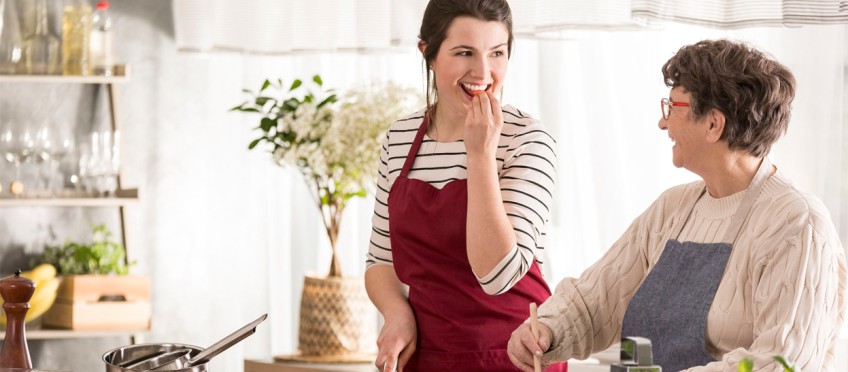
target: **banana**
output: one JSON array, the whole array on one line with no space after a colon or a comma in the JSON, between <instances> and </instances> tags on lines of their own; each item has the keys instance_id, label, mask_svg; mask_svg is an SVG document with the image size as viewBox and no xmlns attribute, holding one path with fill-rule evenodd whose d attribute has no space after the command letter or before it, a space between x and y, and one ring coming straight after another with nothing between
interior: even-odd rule
<instances>
[{"instance_id":1,"label":"banana","mask_svg":"<svg viewBox=\"0 0 848 372\"><path fill-rule=\"evenodd\" d=\"M56 270L54 266L50 264L42 264L30 270L22 273L20 275L34 281L36 286L35 290L32 297L29 302L30 306L25 318L25 322L29 322L37 318L42 315L52 306L56 299L58 287L61 282L61 278L56 277ZM0 325L6 325L7 321L5 312L0 310ZM0 298L0 307L4 303Z\"/></svg>"},{"instance_id":2,"label":"banana","mask_svg":"<svg viewBox=\"0 0 848 372\"><path fill-rule=\"evenodd\" d=\"M61 281L61 278L52 278L47 281L41 283L41 290L36 290L36 291L30 301L30 308L25 317L25 323L33 320L44 314L53 304L57 296L57 290Z\"/></svg>"},{"instance_id":3,"label":"banana","mask_svg":"<svg viewBox=\"0 0 848 372\"><path fill-rule=\"evenodd\" d=\"M46 281L53 278L57 276L57 271L55 267L51 264L43 263L28 271L21 273L21 276L25 277L34 281L37 285L41 282Z\"/></svg>"}]
</instances>

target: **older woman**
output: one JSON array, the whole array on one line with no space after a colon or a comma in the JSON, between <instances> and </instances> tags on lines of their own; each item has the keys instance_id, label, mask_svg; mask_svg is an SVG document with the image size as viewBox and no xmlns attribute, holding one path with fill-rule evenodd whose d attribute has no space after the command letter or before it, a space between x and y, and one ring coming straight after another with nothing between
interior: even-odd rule
<instances>
[{"instance_id":1,"label":"older woman","mask_svg":"<svg viewBox=\"0 0 848 372\"><path fill-rule=\"evenodd\" d=\"M739 361L751 357L757 370L780 370L772 357L780 354L807 372L835 370L835 349L845 310L846 263L843 250L826 208L817 197L799 190L767 156L772 145L787 129L796 82L789 69L745 44L720 39L682 47L662 68L665 84L671 88L669 97L661 100L662 116L658 124L673 142L673 164L699 175L702 180L666 190L629 228L603 257L579 277L562 280L552 297L539 308L540 338L535 342L526 323L513 332L508 348L512 362L524 371L532 371L532 354L541 355L545 361L585 358L618 342L620 337L642 336L653 342L654 361L666 371L735 371Z\"/></svg>"}]
</instances>

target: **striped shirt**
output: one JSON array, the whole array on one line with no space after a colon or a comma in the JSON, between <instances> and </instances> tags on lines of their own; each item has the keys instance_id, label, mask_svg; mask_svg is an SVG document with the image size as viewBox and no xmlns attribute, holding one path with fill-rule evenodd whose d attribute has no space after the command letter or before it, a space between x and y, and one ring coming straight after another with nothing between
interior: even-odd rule
<instances>
[{"instance_id":1,"label":"striped shirt","mask_svg":"<svg viewBox=\"0 0 848 372\"><path fill-rule=\"evenodd\" d=\"M510 106L504 106L502 110L504 123L496 154L500 187L505 210L516 235L516 245L502 259L489 274L477 278L482 288L489 294L500 294L506 292L526 274L534 260L541 266L545 240L545 227L549 218L554 188L556 155L554 139L549 135L540 121ZM392 185L400 173L417 131L423 120L423 110L392 123L383 145L378 173L376 199L366 270L375 265L393 265L390 238L390 219L387 202ZM413 166L407 177L424 181L440 189L450 182L467 178L467 159L464 141L438 142L425 135Z\"/></svg>"}]
</instances>

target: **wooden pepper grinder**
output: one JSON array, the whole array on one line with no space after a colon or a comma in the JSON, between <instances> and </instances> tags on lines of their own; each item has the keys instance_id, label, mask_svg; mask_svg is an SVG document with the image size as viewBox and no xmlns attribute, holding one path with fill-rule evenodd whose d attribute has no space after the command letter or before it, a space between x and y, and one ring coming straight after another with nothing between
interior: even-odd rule
<instances>
[{"instance_id":1,"label":"wooden pepper grinder","mask_svg":"<svg viewBox=\"0 0 848 372\"><path fill-rule=\"evenodd\" d=\"M35 285L33 281L20 276L21 270L17 269L14 276L0 279L0 293L4 301L3 308L6 314L7 320L6 334L0 354L0 368L15 368L32 369L32 364L25 335L25 316L30 306L29 302L35 290Z\"/></svg>"}]
</instances>

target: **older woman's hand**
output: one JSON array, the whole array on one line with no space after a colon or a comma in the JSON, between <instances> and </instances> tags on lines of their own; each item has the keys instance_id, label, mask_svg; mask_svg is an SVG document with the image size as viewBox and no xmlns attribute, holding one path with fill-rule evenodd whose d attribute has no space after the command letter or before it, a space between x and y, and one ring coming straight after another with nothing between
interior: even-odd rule
<instances>
[{"instance_id":1,"label":"older woman's hand","mask_svg":"<svg viewBox=\"0 0 848 372\"><path fill-rule=\"evenodd\" d=\"M535 355L541 358L545 351L550 347L551 337L551 331L546 325L539 323L539 342L535 341L529 324L525 323L516 329L511 335L508 345L508 354L511 361L516 367L525 372L534 372L534 365L533 356ZM542 359L542 364L544 370L550 363Z\"/></svg>"}]
</instances>

